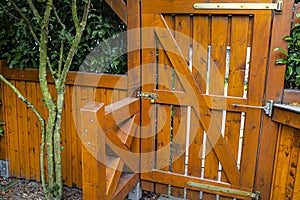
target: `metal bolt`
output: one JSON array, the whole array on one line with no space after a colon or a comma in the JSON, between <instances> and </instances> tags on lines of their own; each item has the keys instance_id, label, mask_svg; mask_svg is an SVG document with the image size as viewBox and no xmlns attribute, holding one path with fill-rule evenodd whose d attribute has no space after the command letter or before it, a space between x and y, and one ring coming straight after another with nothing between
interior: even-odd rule
<instances>
[{"instance_id":1,"label":"metal bolt","mask_svg":"<svg viewBox=\"0 0 300 200\"><path fill-rule=\"evenodd\" d=\"M90 146L91 142L87 142L87 145Z\"/></svg>"},{"instance_id":2,"label":"metal bolt","mask_svg":"<svg viewBox=\"0 0 300 200\"><path fill-rule=\"evenodd\" d=\"M90 123L93 123L94 121L95 120L90 120Z\"/></svg>"},{"instance_id":3,"label":"metal bolt","mask_svg":"<svg viewBox=\"0 0 300 200\"><path fill-rule=\"evenodd\" d=\"M84 132L87 133L89 131L86 129L84 129Z\"/></svg>"}]
</instances>

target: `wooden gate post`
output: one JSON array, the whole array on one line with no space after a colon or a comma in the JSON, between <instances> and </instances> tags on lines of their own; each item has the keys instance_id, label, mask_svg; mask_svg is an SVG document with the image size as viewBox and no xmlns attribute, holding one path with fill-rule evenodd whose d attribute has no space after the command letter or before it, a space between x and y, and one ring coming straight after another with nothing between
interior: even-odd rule
<instances>
[{"instance_id":1,"label":"wooden gate post","mask_svg":"<svg viewBox=\"0 0 300 200\"><path fill-rule=\"evenodd\" d=\"M82 142L82 181L83 199L90 200L88 199L102 200L106 199L106 167L105 163L106 159L105 152L105 138L103 130L105 117L104 118L105 107L103 103L90 102L81 109L81 120L80 135Z\"/></svg>"},{"instance_id":2,"label":"wooden gate post","mask_svg":"<svg viewBox=\"0 0 300 200\"><path fill-rule=\"evenodd\" d=\"M279 103L282 101L283 87L284 83L285 69L285 65L275 65L276 60L282 57L282 54L279 52L274 52L273 50L278 47L285 49L287 47L287 43L282 40L283 37L289 34L291 24L292 14L292 10L294 1L285 1L283 5L283 9L282 14L274 16L272 28L269 63L268 68L268 73L267 77L266 86L265 100L274 100L274 102ZM278 124L274 123L269 117L265 115L262 120L262 126L258 159L256 174L255 190L261 192L261 199L270 199L271 184L272 178L274 160L278 129Z\"/></svg>"}]
</instances>

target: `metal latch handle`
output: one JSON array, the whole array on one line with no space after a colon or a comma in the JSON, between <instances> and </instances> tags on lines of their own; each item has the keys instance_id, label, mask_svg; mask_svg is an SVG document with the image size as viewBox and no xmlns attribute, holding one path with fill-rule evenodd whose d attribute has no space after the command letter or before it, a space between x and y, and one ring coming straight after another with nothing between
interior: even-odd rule
<instances>
[{"instance_id":1,"label":"metal latch handle","mask_svg":"<svg viewBox=\"0 0 300 200\"><path fill-rule=\"evenodd\" d=\"M158 94L149 92L138 92L137 97L139 97L145 99L151 100L151 103L154 103L157 98L158 100L159 95L158 97Z\"/></svg>"},{"instance_id":2,"label":"metal latch handle","mask_svg":"<svg viewBox=\"0 0 300 200\"><path fill-rule=\"evenodd\" d=\"M273 100L269 100L269 102L268 100L265 106L254 106L250 105L236 104L238 103L231 104L235 107L243 107L247 108L262 109L266 112L264 113L270 117L272 116L272 113L274 102Z\"/></svg>"}]
</instances>

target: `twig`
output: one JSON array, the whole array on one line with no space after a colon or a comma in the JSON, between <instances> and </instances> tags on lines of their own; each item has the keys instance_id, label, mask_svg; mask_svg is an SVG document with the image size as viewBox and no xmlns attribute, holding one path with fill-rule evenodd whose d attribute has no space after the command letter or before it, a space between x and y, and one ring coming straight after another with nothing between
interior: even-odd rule
<instances>
[{"instance_id":1,"label":"twig","mask_svg":"<svg viewBox=\"0 0 300 200\"><path fill-rule=\"evenodd\" d=\"M55 16L57 19L60 25L61 25L63 30L65 30L65 28L66 28L64 24L61 20L58 14L55 6L53 4L53 9Z\"/></svg>"},{"instance_id":2,"label":"twig","mask_svg":"<svg viewBox=\"0 0 300 200\"><path fill-rule=\"evenodd\" d=\"M35 41L39 44L39 41L35 33L31 24L29 20L21 10L15 3L13 0L9 0L12 4L13 6L16 10L21 16L24 20L28 26L29 29Z\"/></svg>"},{"instance_id":3,"label":"twig","mask_svg":"<svg viewBox=\"0 0 300 200\"><path fill-rule=\"evenodd\" d=\"M38 12L38 11L34 5L32 1L33 0L27 0L28 3L30 8L34 14L34 15L36 18L41 19L41 17Z\"/></svg>"},{"instance_id":4,"label":"twig","mask_svg":"<svg viewBox=\"0 0 300 200\"><path fill-rule=\"evenodd\" d=\"M74 24L76 28L76 34L71 47L67 56L67 57L61 76L59 82L59 88L60 86L61 88L65 81L67 76L67 72L69 71L73 58L77 48L80 41L87 22L88 15L90 6L90 0L86 3L83 14L81 23L79 25L77 13L76 0L73 0L72 3L72 13Z\"/></svg>"}]
</instances>

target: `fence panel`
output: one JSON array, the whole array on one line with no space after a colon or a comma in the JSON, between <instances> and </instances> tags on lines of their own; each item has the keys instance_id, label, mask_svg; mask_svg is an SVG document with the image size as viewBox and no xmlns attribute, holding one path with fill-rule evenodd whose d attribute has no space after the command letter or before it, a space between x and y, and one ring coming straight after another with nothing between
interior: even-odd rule
<instances>
[{"instance_id":1,"label":"fence panel","mask_svg":"<svg viewBox=\"0 0 300 200\"><path fill-rule=\"evenodd\" d=\"M127 77L123 75L105 75L70 72L68 76L67 81L65 100L61 133L62 133L62 148L63 180L65 185L81 187L82 181L81 141L78 135L77 127L80 122L79 110L84 105L90 101L95 101L102 102L106 105L124 98L127 94ZM1 159L8 159L10 166L9 170L10 176L40 181L40 166L39 162L40 150L40 125L38 119L14 93L8 86L1 84L1 93L3 93L2 104L4 114L3 118L6 123L4 127L4 136L0 140L0 151ZM39 86L38 77L38 70L30 69L22 70L5 68L1 68L3 76L12 82L32 103L45 119L47 116L47 111L43 101ZM55 87L53 81L49 78L50 91L55 98Z\"/></svg>"}]
</instances>

